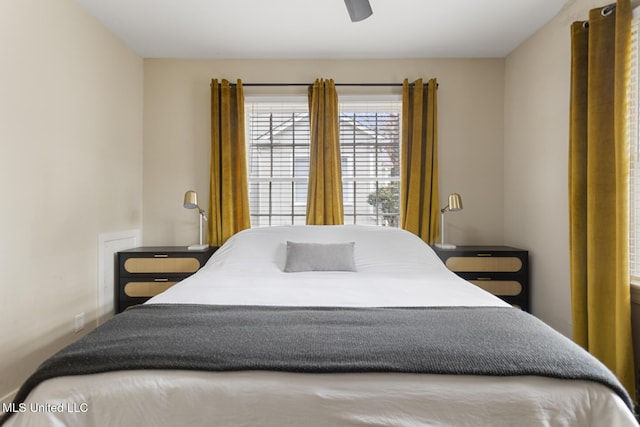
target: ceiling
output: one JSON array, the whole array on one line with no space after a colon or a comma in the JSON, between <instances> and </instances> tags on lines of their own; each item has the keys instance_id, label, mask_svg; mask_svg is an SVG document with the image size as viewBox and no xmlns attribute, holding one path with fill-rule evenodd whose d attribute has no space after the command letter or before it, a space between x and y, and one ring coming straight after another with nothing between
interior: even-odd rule
<instances>
[{"instance_id":1,"label":"ceiling","mask_svg":"<svg viewBox=\"0 0 640 427\"><path fill-rule=\"evenodd\" d=\"M343 0L75 0L141 57L148 58L414 58L437 57L504 57L556 15L568 0L370 0L374 15L361 22L351 23Z\"/></svg>"}]
</instances>

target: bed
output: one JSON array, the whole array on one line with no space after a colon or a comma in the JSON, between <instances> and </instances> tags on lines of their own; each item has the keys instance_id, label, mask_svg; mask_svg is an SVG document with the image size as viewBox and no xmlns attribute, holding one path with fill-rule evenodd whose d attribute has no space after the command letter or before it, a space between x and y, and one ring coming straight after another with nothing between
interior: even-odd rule
<instances>
[{"instance_id":1,"label":"bed","mask_svg":"<svg viewBox=\"0 0 640 427\"><path fill-rule=\"evenodd\" d=\"M13 405L3 407L5 427L141 425L238 426L585 426L637 426L628 396L613 375L590 355L543 323L451 273L428 246L412 234L395 228L355 226L298 226L249 229L229 239L198 272L138 307L125 311L44 363L20 390Z\"/></svg>"}]
</instances>

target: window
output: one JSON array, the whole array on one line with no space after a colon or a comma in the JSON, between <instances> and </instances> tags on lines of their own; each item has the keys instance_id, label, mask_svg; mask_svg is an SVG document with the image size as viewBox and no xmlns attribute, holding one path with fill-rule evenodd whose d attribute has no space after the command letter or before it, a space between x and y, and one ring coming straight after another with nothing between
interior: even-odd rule
<instances>
[{"instance_id":1,"label":"window","mask_svg":"<svg viewBox=\"0 0 640 427\"><path fill-rule=\"evenodd\" d=\"M245 105L247 129L249 188L249 198L252 226L305 224L309 163L309 119L307 102L305 98L276 101L248 99ZM398 226L399 218L399 160L401 103L399 98L388 99L340 100L340 131L345 223Z\"/></svg>"}]
</instances>

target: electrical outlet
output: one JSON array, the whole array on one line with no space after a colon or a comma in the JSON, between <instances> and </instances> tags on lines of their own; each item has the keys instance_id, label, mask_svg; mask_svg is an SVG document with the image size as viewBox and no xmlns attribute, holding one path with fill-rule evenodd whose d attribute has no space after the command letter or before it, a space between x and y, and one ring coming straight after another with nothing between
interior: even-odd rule
<instances>
[{"instance_id":1,"label":"electrical outlet","mask_svg":"<svg viewBox=\"0 0 640 427\"><path fill-rule=\"evenodd\" d=\"M82 312L75 316L75 326L74 330L76 333L84 329L85 323L85 314L86 313Z\"/></svg>"}]
</instances>

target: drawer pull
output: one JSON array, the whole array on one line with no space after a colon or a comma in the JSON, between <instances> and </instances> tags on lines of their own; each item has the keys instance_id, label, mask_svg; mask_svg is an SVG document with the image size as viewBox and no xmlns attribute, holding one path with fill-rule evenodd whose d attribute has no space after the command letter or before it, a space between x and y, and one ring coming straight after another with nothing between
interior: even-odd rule
<instances>
[{"instance_id":1,"label":"drawer pull","mask_svg":"<svg viewBox=\"0 0 640 427\"><path fill-rule=\"evenodd\" d=\"M170 256L167 254L153 254L154 258L167 258Z\"/></svg>"},{"instance_id":2,"label":"drawer pull","mask_svg":"<svg viewBox=\"0 0 640 427\"><path fill-rule=\"evenodd\" d=\"M478 253L477 256L480 257L490 257L494 255L490 253L489 253Z\"/></svg>"},{"instance_id":3,"label":"drawer pull","mask_svg":"<svg viewBox=\"0 0 640 427\"><path fill-rule=\"evenodd\" d=\"M156 278L155 277L154 282L167 282L170 280L166 278Z\"/></svg>"},{"instance_id":4,"label":"drawer pull","mask_svg":"<svg viewBox=\"0 0 640 427\"><path fill-rule=\"evenodd\" d=\"M485 277L479 277L474 280L489 281L493 279L486 277Z\"/></svg>"}]
</instances>

